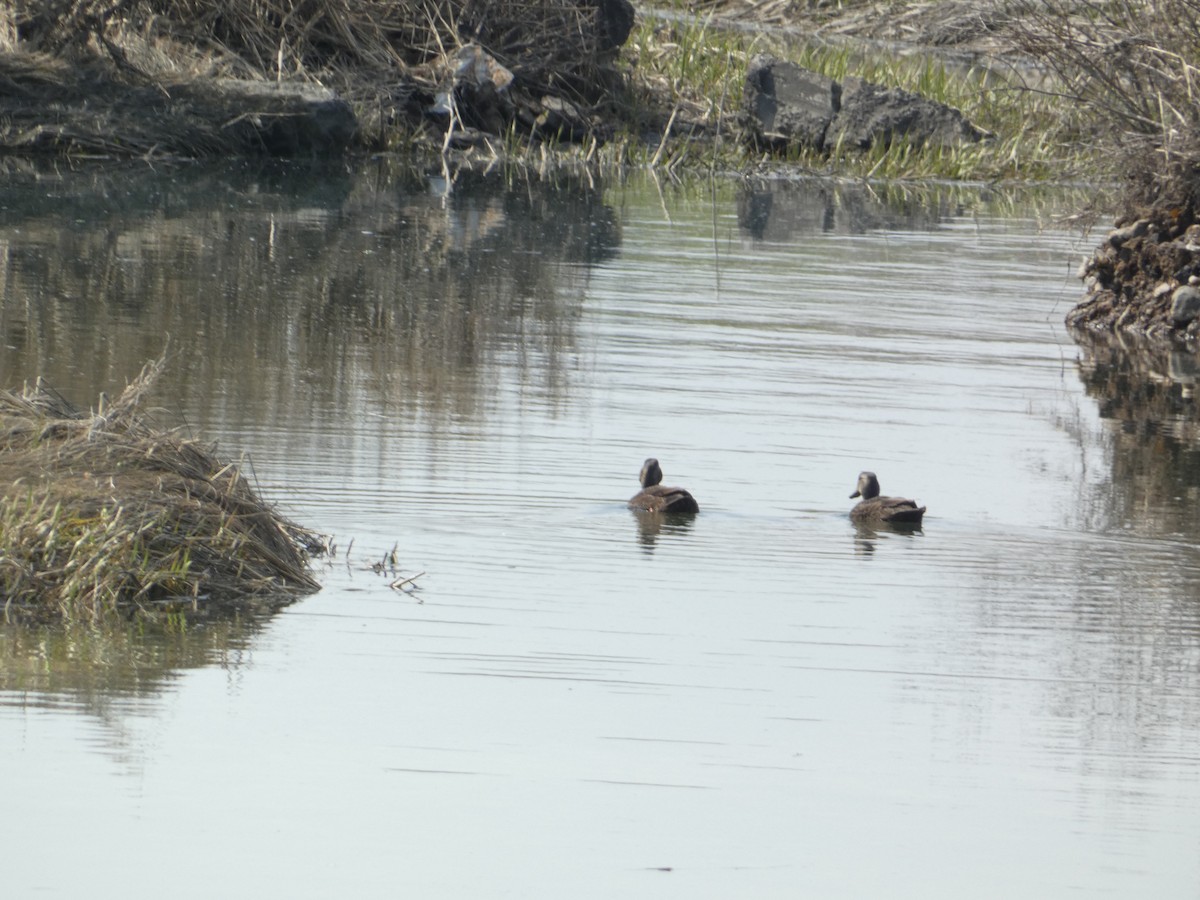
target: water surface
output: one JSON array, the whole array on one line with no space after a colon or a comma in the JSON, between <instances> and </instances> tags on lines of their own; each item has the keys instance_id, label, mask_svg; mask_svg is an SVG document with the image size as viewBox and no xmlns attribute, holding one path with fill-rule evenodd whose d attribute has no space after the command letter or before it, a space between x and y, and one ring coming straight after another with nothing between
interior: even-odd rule
<instances>
[{"instance_id":1,"label":"water surface","mask_svg":"<svg viewBox=\"0 0 1200 900\"><path fill-rule=\"evenodd\" d=\"M165 413L249 462L262 489L296 519L338 537L339 558L320 572L326 589L274 616L203 623L183 634L0 630L0 758L13 773L4 804L14 820L5 879L22 896L143 896L169 883L177 896L583 896L1192 897L1200 885L1200 672L1194 419L1180 362L1155 381L1114 349L1079 348L1059 323L1080 289L1072 274L1089 242L1051 227L1071 198L793 185L461 179L455 184L376 167L363 170L221 170L11 182L1 212L0 384L41 375L82 406L123 384L170 339L171 366L155 396ZM859 531L846 518L858 471L930 507L923 530ZM623 508L646 455L701 502L696 519L648 523ZM369 567L395 547L401 575L425 574L404 594Z\"/></svg>"}]
</instances>

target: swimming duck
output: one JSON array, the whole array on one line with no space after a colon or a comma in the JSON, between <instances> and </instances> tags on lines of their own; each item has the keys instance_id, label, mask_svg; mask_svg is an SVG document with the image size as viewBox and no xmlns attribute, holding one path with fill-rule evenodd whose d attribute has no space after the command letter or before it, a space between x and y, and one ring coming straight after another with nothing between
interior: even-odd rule
<instances>
[{"instance_id":1,"label":"swimming duck","mask_svg":"<svg viewBox=\"0 0 1200 900\"><path fill-rule=\"evenodd\" d=\"M643 489L629 501L628 506L633 509L664 513L697 513L699 509L697 502L687 490L677 487L665 487L661 485L662 473L658 460L651 457L644 462L639 478Z\"/></svg>"},{"instance_id":2,"label":"swimming duck","mask_svg":"<svg viewBox=\"0 0 1200 900\"><path fill-rule=\"evenodd\" d=\"M850 512L850 520L858 522L875 522L920 524L926 507L917 505L915 501L906 498L880 496L880 488L875 472L864 471L859 475L856 489L849 498L863 497L860 501Z\"/></svg>"}]
</instances>

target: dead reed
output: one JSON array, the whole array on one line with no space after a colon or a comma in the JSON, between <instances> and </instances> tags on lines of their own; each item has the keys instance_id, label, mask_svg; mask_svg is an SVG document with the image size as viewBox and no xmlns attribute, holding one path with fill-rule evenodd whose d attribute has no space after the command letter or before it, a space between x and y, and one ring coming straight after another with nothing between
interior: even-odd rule
<instances>
[{"instance_id":1,"label":"dead reed","mask_svg":"<svg viewBox=\"0 0 1200 900\"><path fill-rule=\"evenodd\" d=\"M1102 3L1082 0L1022 0L1014 6L1013 26L1018 46L1054 73L1057 93L1086 110L1094 125L1094 141L1116 150L1108 156L1130 189L1130 205L1164 203L1197 207L1200 196L1200 0L1117 0Z\"/></svg>"},{"instance_id":2,"label":"dead reed","mask_svg":"<svg viewBox=\"0 0 1200 900\"><path fill-rule=\"evenodd\" d=\"M466 43L478 42L527 85L549 89L569 82L582 92L595 83L597 68L610 61L615 50L603 0L510 0L501 4L484 0L221 0L52 0L39 4L18 4L14 27L29 48L54 53L106 53L121 67L133 72L153 64L149 48L170 43L176 46L175 59L190 56L198 66L202 57L211 65L270 80L400 81L414 75L429 77ZM142 72L156 78L163 71Z\"/></svg>"},{"instance_id":3,"label":"dead reed","mask_svg":"<svg viewBox=\"0 0 1200 900\"><path fill-rule=\"evenodd\" d=\"M514 77L510 94L535 111L524 118L535 120L544 96L587 106L600 101L617 78L611 64L633 18L622 19L630 8L602 0L262 0L45 0L0 5L0 80L17 86L0 105L0 148L105 156L190 155L245 152L221 128L236 112L215 119L180 91L180 85L212 86L219 79L318 83L334 90L354 108L361 142L375 149L440 133L427 112L457 76L460 48L478 44Z\"/></svg>"},{"instance_id":4,"label":"dead reed","mask_svg":"<svg viewBox=\"0 0 1200 900\"><path fill-rule=\"evenodd\" d=\"M288 521L260 500L237 466L217 460L212 448L173 432L154 428L140 411L140 402L165 363L154 361L111 403L103 394L94 410L82 414L41 383L20 392L0 391L0 479L6 486L0 500L0 591L6 616L94 620L121 613L136 614L259 598L281 602L320 587L308 569L308 558L324 549L321 537Z\"/></svg>"}]
</instances>

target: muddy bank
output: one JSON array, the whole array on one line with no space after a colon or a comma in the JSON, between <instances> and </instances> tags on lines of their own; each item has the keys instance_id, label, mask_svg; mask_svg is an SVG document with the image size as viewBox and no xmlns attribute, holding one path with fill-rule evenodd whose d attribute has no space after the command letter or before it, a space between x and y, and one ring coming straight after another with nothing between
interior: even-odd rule
<instances>
[{"instance_id":1,"label":"muddy bank","mask_svg":"<svg viewBox=\"0 0 1200 900\"><path fill-rule=\"evenodd\" d=\"M1116 226L1081 268L1079 275L1084 281L1086 296L1065 318L1072 329L1099 332L1125 331L1155 339L1192 343L1200 336L1200 223L1191 207L1159 207L1117 220Z\"/></svg>"},{"instance_id":2,"label":"muddy bank","mask_svg":"<svg viewBox=\"0 0 1200 900\"><path fill-rule=\"evenodd\" d=\"M213 5L169 3L164 0L68 0L53 4L21 4L0 6L0 153L122 157L233 155L327 155L344 151L388 149L395 144L468 145L485 134L500 136L511 126L524 135L559 138L593 133L601 127L617 76L612 64L635 21L629 0L528 0L520 4L490 4L467 0L380 0L351 4L234 0Z\"/></svg>"},{"instance_id":3,"label":"muddy bank","mask_svg":"<svg viewBox=\"0 0 1200 900\"><path fill-rule=\"evenodd\" d=\"M357 143L359 126L351 106L330 89L315 85L261 82L224 78L211 78L156 85L127 83L100 64L73 65L52 57L24 54L0 54L0 79L8 88L0 93L0 151L6 155L124 159L223 155L254 156L328 155L345 151Z\"/></svg>"},{"instance_id":4,"label":"muddy bank","mask_svg":"<svg viewBox=\"0 0 1200 900\"><path fill-rule=\"evenodd\" d=\"M530 140L604 141L614 133L638 133L657 144L663 131L702 139L709 133L707 118L682 99L690 86L639 77L640 60L625 46L636 23L630 0L525 0L518 4L483 3L478 0L373 0L358 4L287 4L274 0L230 0L218 9L154 0L65 0L61 3L0 8L0 102L0 152L120 156L321 155L347 150L377 150L419 144L438 150L500 144L511 134ZM715 29L770 30L771 36L792 35L813 44L846 44L869 52L918 50L976 65L1013 57L1017 51L1009 27L1012 15L1000 1L890 3L885 16L876 2L815 5L698 0L681 13L668 9L663 15L702 20ZM667 28L651 54L684 54Z\"/></svg>"}]
</instances>

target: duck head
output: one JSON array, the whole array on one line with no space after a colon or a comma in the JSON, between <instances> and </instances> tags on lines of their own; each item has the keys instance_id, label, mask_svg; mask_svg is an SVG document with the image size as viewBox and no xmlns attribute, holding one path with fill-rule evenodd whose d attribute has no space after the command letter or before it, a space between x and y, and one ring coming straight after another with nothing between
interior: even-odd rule
<instances>
[{"instance_id":1,"label":"duck head","mask_svg":"<svg viewBox=\"0 0 1200 900\"><path fill-rule=\"evenodd\" d=\"M644 463L639 476L640 482L644 489L660 483L662 479L662 471L656 458L647 458Z\"/></svg>"},{"instance_id":2,"label":"duck head","mask_svg":"<svg viewBox=\"0 0 1200 900\"><path fill-rule=\"evenodd\" d=\"M858 477L856 490L850 496L851 500L860 496L864 499L870 499L879 496L880 492L879 482L874 472L867 471L862 471Z\"/></svg>"}]
</instances>

